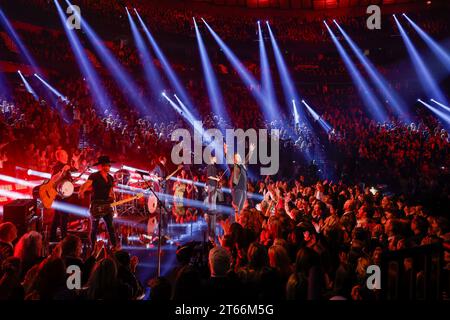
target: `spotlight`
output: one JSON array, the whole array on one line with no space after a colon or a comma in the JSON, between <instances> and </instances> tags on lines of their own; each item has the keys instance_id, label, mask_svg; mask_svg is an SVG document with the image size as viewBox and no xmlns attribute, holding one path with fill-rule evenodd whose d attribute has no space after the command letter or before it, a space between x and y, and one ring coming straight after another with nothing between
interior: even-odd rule
<instances>
[{"instance_id":1,"label":"spotlight","mask_svg":"<svg viewBox=\"0 0 450 320\"><path fill-rule=\"evenodd\" d=\"M342 44L338 41L336 36L326 22L324 22L330 36L339 53L347 69L350 76L358 89L359 94L365 105L367 110L372 116L375 119L380 122L384 122L388 118L386 113L382 108L381 104L372 91L367 82L351 59L349 55L344 48Z\"/></svg>"},{"instance_id":2,"label":"spotlight","mask_svg":"<svg viewBox=\"0 0 450 320\"><path fill-rule=\"evenodd\" d=\"M284 58L280 48L274 35L269 23L267 21L267 29L268 29L277 68L281 81L282 88L286 102L292 100L300 101L298 92L294 85L294 81L288 69ZM299 111L300 112L299 117L305 120L306 125L311 129L312 129L308 120L304 115L302 107ZM295 103L295 101L292 102Z\"/></svg>"},{"instance_id":3,"label":"spotlight","mask_svg":"<svg viewBox=\"0 0 450 320\"><path fill-rule=\"evenodd\" d=\"M431 99L429 100L440 106L448 112L450 112L450 107L443 104L439 102L434 99Z\"/></svg>"},{"instance_id":4,"label":"spotlight","mask_svg":"<svg viewBox=\"0 0 450 320\"><path fill-rule=\"evenodd\" d=\"M241 79L248 87L252 88L251 92L256 101L262 106L268 104L266 97L260 92L259 88L259 84L251 73L247 70L243 64L232 51L224 42L219 36L209 25L202 17L202 20L213 37L225 54L226 57L238 74Z\"/></svg>"},{"instance_id":5,"label":"spotlight","mask_svg":"<svg viewBox=\"0 0 450 320\"><path fill-rule=\"evenodd\" d=\"M432 51L439 59L441 62L446 68L449 73L450 71L450 55L447 53L445 48L444 48L439 44L421 28L405 14L404 15L404 16L419 35Z\"/></svg>"},{"instance_id":6,"label":"spotlight","mask_svg":"<svg viewBox=\"0 0 450 320\"><path fill-rule=\"evenodd\" d=\"M417 99L417 101L424 105L426 107L431 111L439 118L444 121L447 128L448 130L450 127L450 116L447 114L425 102L420 99Z\"/></svg>"},{"instance_id":7,"label":"spotlight","mask_svg":"<svg viewBox=\"0 0 450 320\"><path fill-rule=\"evenodd\" d=\"M443 93L438 86L436 79L434 79L430 71L425 64L424 60L422 58L410 39L408 35L400 23L398 19L394 16L395 21L404 43L409 54L416 72L416 73L423 88L428 97L435 97L442 101L446 101Z\"/></svg>"},{"instance_id":8,"label":"spotlight","mask_svg":"<svg viewBox=\"0 0 450 320\"><path fill-rule=\"evenodd\" d=\"M78 65L83 75L83 80L88 82L92 97L96 102L97 112L104 113L108 107L112 107L111 99L110 98L102 86L97 72L89 59L86 55L84 48L75 32L67 28L65 13L59 4L57 0L54 1L64 30L68 39Z\"/></svg>"},{"instance_id":9,"label":"spotlight","mask_svg":"<svg viewBox=\"0 0 450 320\"><path fill-rule=\"evenodd\" d=\"M149 92L152 92L154 96L163 89L163 80L161 77L159 72L153 62L153 57L151 54L149 49L145 43L144 39L139 31L137 26L134 20L131 15L127 9L127 14L133 36L136 46L138 50L142 65L144 69L146 81Z\"/></svg>"},{"instance_id":10,"label":"spotlight","mask_svg":"<svg viewBox=\"0 0 450 320\"><path fill-rule=\"evenodd\" d=\"M20 70L17 71L20 77L24 84L27 91L28 92L34 96L35 100L39 100L38 96L31 86L22 74Z\"/></svg>"},{"instance_id":11,"label":"spotlight","mask_svg":"<svg viewBox=\"0 0 450 320\"><path fill-rule=\"evenodd\" d=\"M215 113L224 117L228 122L229 118L228 113L224 105L223 97L219 86L215 72L209 57L201 34L197 24L195 18L193 18L198 47L201 60L202 64L203 73L205 80L207 90L210 103L212 108Z\"/></svg>"},{"instance_id":12,"label":"spotlight","mask_svg":"<svg viewBox=\"0 0 450 320\"><path fill-rule=\"evenodd\" d=\"M56 89L52 86L46 81L38 75L36 74L33 75L40 80L50 91L60 98L65 102L68 102L68 98L63 95Z\"/></svg>"},{"instance_id":13,"label":"spotlight","mask_svg":"<svg viewBox=\"0 0 450 320\"><path fill-rule=\"evenodd\" d=\"M86 20L79 15L78 17L81 21L83 25L83 30L95 51L105 66L107 66L116 83L123 88L123 93L128 95L134 104L142 114L149 114L147 107L150 103L137 92L138 85L134 81L131 76L122 66L117 60L112 53L104 44L100 37L98 35L87 22ZM65 0L68 5L72 5L69 0Z\"/></svg>"},{"instance_id":14,"label":"spotlight","mask_svg":"<svg viewBox=\"0 0 450 320\"><path fill-rule=\"evenodd\" d=\"M384 99L386 103L390 103L394 110L400 117L404 117L409 123L411 120L408 115L406 104L402 100L395 92L389 89L389 85L382 75L378 71L376 68L370 61L367 57L350 37L338 23L334 19L334 22L354 53L361 64L367 72L370 78L377 88L383 95Z\"/></svg>"},{"instance_id":15,"label":"spotlight","mask_svg":"<svg viewBox=\"0 0 450 320\"><path fill-rule=\"evenodd\" d=\"M269 62L266 50L261 27L258 22L258 33L259 47L261 70L261 78L263 90L267 98L267 104L263 105L263 111L266 119L270 121L274 120L281 113L277 108L277 103L271 73Z\"/></svg>"},{"instance_id":16,"label":"spotlight","mask_svg":"<svg viewBox=\"0 0 450 320\"><path fill-rule=\"evenodd\" d=\"M162 51L148 28L136 9L135 8L135 12L137 16L143 30L153 49L161 63L164 70L169 80L172 85L180 95L192 111L196 114L195 108L188 94L185 89L169 62L165 55Z\"/></svg>"}]
</instances>

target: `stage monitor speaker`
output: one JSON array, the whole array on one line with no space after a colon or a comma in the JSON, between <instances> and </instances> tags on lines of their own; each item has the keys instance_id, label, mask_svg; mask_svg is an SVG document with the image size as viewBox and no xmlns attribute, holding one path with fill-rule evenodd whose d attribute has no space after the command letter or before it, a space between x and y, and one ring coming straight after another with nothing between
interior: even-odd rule
<instances>
[{"instance_id":1,"label":"stage monitor speaker","mask_svg":"<svg viewBox=\"0 0 450 320\"><path fill-rule=\"evenodd\" d=\"M10 222L14 224L17 228L19 237L25 233L31 230L35 230L40 231L39 228L37 212L37 205L35 199L17 199L5 205L4 204L3 222Z\"/></svg>"}]
</instances>

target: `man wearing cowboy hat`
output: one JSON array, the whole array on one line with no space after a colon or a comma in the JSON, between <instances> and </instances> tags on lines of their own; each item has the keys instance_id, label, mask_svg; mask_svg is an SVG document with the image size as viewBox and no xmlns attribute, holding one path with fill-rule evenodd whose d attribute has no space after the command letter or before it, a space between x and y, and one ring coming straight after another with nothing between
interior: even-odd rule
<instances>
[{"instance_id":1,"label":"man wearing cowboy hat","mask_svg":"<svg viewBox=\"0 0 450 320\"><path fill-rule=\"evenodd\" d=\"M92 191L91 198L91 205L97 203L113 202L114 194L113 192L114 182L113 176L109 174L112 162L108 156L100 156L94 165L98 167L98 171L90 175L88 179L80 188L79 193L79 197L83 200L85 192ZM113 224L113 213L111 212L101 217L92 217L91 240L92 247L97 242L97 231L100 218L104 219L112 246L116 248L117 246L116 236Z\"/></svg>"}]
</instances>

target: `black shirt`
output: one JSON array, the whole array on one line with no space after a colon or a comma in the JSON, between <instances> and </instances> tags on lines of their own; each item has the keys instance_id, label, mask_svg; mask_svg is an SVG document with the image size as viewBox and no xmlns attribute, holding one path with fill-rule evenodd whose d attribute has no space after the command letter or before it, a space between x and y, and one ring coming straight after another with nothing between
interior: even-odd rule
<instances>
[{"instance_id":1,"label":"black shirt","mask_svg":"<svg viewBox=\"0 0 450 320\"><path fill-rule=\"evenodd\" d=\"M208 186L217 187L218 183L218 181L208 178L211 177L217 177L217 169L216 165L212 164L209 164L207 167L207 178L208 176L207 184Z\"/></svg>"},{"instance_id":2,"label":"black shirt","mask_svg":"<svg viewBox=\"0 0 450 320\"><path fill-rule=\"evenodd\" d=\"M62 169L68 164L65 164L61 162L58 161L54 166L52 170L52 176L54 176L62 171ZM70 171L72 170L67 170L61 177L60 179L66 179L70 181L72 181L72 177Z\"/></svg>"},{"instance_id":3,"label":"black shirt","mask_svg":"<svg viewBox=\"0 0 450 320\"><path fill-rule=\"evenodd\" d=\"M97 201L95 200L106 201L111 200L110 197L110 192L114 185L114 181L113 177L109 174L107 175L108 181L105 180L99 171L90 175L88 179L92 181L92 185L93 191L91 197L91 201Z\"/></svg>"},{"instance_id":4,"label":"black shirt","mask_svg":"<svg viewBox=\"0 0 450 320\"><path fill-rule=\"evenodd\" d=\"M158 164L157 164L154 170L154 174L156 174L160 177L164 179L167 175L167 170L165 166L161 163L160 163Z\"/></svg>"},{"instance_id":5,"label":"black shirt","mask_svg":"<svg viewBox=\"0 0 450 320\"><path fill-rule=\"evenodd\" d=\"M233 175L232 177L238 179L232 181L235 189L244 190L246 190L247 186L247 171L245 166L243 165L236 165L235 163L233 170L238 172L237 173L237 177L234 176L236 175L233 171Z\"/></svg>"}]
</instances>

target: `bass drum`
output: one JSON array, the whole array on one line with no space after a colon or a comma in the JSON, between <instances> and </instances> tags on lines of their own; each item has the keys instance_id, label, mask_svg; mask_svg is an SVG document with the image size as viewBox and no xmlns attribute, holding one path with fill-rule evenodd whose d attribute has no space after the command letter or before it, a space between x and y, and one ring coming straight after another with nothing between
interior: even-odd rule
<instances>
[{"instance_id":1,"label":"bass drum","mask_svg":"<svg viewBox=\"0 0 450 320\"><path fill-rule=\"evenodd\" d=\"M128 185L128 184L130 181L131 175L129 171L124 169L119 169L114 175L115 180L119 183L123 185Z\"/></svg>"},{"instance_id":2,"label":"bass drum","mask_svg":"<svg viewBox=\"0 0 450 320\"><path fill-rule=\"evenodd\" d=\"M67 180L63 180L56 184L56 190L58 194L61 198L67 198L73 195L74 191L74 187L73 183Z\"/></svg>"},{"instance_id":3,"label":"bass drum","mask_svg":"<svg viewBox=\"0 0 450 320\"><path fill-rule=\"evenodd\" d=\"M156 212L158 205L158 201L157 197L152 193L154 192L150 192L147 202L147 207L148 211L152 214ZM160 193L160 187L158 183L154 182L152 184L152 188L155 193Z\"/></svg>"},{"instance_id":4,"label":"bass drum","mask_svg":"<svg viewBox=\"0 0 450 320\"><path fill-rule=\"evenodd\" d=\"M149 218L147 225L147 235L151 236L152 235L156 234L158 226L158 221L156 217L156 215L151 215Z\"/></svg>"}]
</instances>

